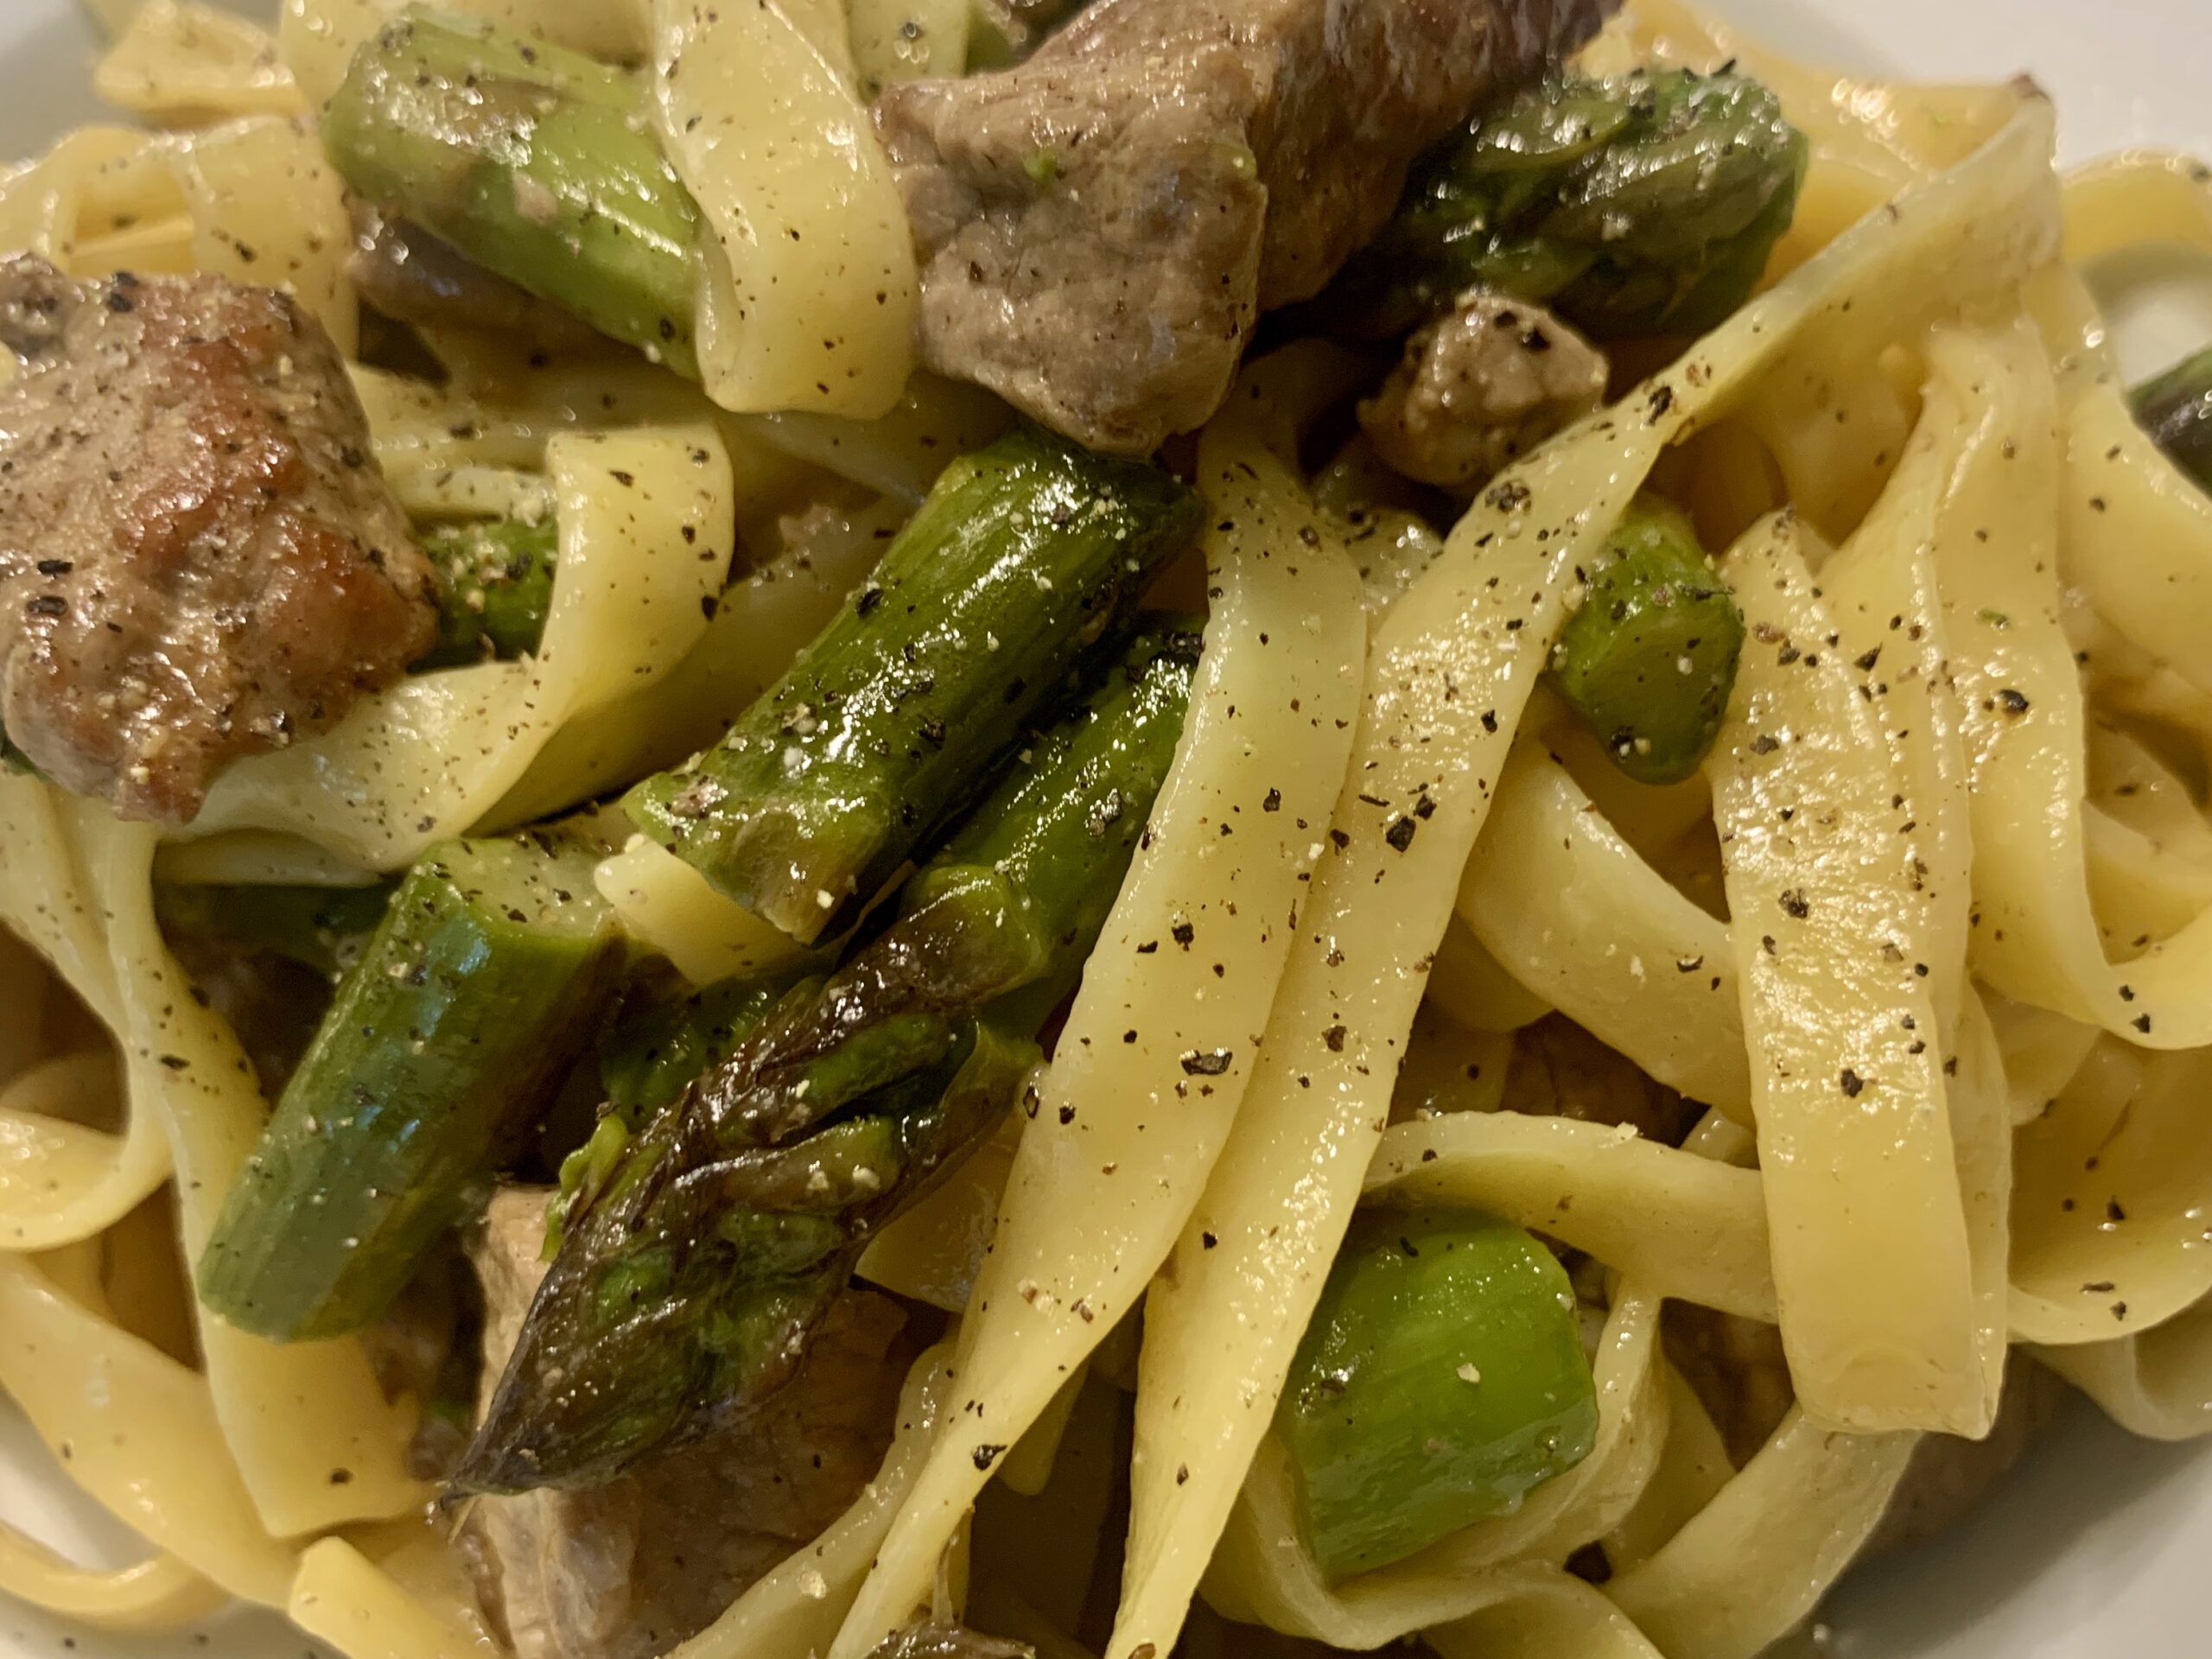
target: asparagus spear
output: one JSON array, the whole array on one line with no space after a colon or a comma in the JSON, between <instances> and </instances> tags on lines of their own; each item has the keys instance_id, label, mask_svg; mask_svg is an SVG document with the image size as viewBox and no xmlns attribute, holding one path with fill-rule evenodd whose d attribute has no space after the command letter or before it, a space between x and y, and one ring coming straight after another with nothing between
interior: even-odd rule
<instances>
[{"instance_id":1,"label":"asparagus spear","mask_svg":"<svg viewBox=\"0 0 2212 1659\"><path fill-rule=\"evenodd\" d=\"M1630 507L1588 578L1588 596L1560 634L1551 664L1555 685L1628 776L1648 784L1675 783L1694 772L1714 740L1734 682L1745 630L1732 596L1701 549L1688 516L1659 499L1643 496Z\"/></svg>"},{"instance_id":2,"label":"asparagus spear","mask_svg":"<svg viewBox=\"0 0 2212 1659\"><path fill-rule=\"evenodd\" d=\"M422 537L423 549L439 578L439 639L432 652L413 665L417 671L495 659L509 660L537 652L550 606L557 548L557 525L549 518L536 524L512 519L440 528Z\"/></svg>"},{"instance_id":3,"label":"asparagus spear","mask_svg":"<svg viewBox=\"0 0 2212 1659\"><path fill-rule=\"evenodd\" d=\"M1528 1492L1582 1461L1593 1446L1599 1412L1573 1291L1561 1264L1530 1235L1500 1221L1465 1211L1363 1216L1334 1265L1290 1372L1276 1422L1296 1472L1307 1539L1318 1563L1332 1580L1395 1562L1484 1517L1511 1510Z\"/></svg>"},{"instance_id":4,"label":"asparagus spear","mask_svg":"<svg viewBox=\"0 0 2212 1659\"><path fill-rule=\"evenodd\" d=\"M313 1339L355 1331L374 1319L410 1278L423 1255L464 1212L469 1188L551 1095L583 1046L620 955L614 926L592 885L590 853L565 844L527 839L442 842L411 868L282 1096L257 1147L232 1187L197 1270L200 1300L234 1325L280 1341Z\"/></svg>"},{"instance_id":5,"label":"asparagus spear","mask_svg":"<svg viewBox=\"0 0 2212 1659\"><path fill-rule=\"evenodd\" d=\"M1370 246L1352 260L1317 305L1324 326L1357 340L1395 340L1448 308L1460 291L1483 286L1545 305L1599 338L1700 331L1716 325L1746 299L1792 218L1809 149L1767 87L1742 74L1641 71L1613 79L1553 79L1477 119L1418 162L1395 217Z\"/></svg>"},{"instance_id":6,"label":"asparagus spear","mask_svg":"<svg viewBox=\"0 0 2212 1659\"><path fill-rule=\"evenodd\" d=\"M2212 493L2212 348L2179 363L2137 389L2131 397L2136 416L2176 466L2202 487Z\"/></svg>"},{"instance_id":7,"label":"asparagus spear","mask_svg":"<svg viewBox=\"0 0 2212 1659\"><path fill-rule=\"evenodd\" d=\"M867 1241L1003 1116L1037 1053L1033 1033L1078 974L1121 882L1180 734L1196 638L1176 627L1149 633L1079 709L1043 738L906 889L898 919L828 980L802 982L730 1054L632 1138L613 1130L566 1217L564 1238L454 1485L465 1492L599 1484L646 1453L683 1443L766 1397L787 1380Z\"/></svg>"},{"instance_id":8,"label":"asparagus spear","mask_svg":"<svg viewBox=\"0 0 2212 1659\"><path fill-rule=\"evenodd\" d=\"M601 1084L609 1109L633 1128L643 1125L677 1099L694 1079L724 1063L775 1006L785 986L761 981L731 979L687 995L631 996L599 1049Z\"/></svg>"},{"instance_id":9,"label":"asparagus spear","mask_svg":"<svg viewBox=\"0 0 2212 1659\"><path fill-rule=\"evenodd\" d=\"M320 132L334 167L359 196L446 240L486 269L693 378L697 209L645 124L643 97L635 77L565 49L509 35L488 25L413 5L359 49L323 114Z\"/></svg>"},{"instance_id":10,"label":"asparagus spear","mask_svg":"<svg viewBox=\"0 0 2212 1659\"><path fill-rule=\"evenodd\" d=\"M881 888L1060 684L1077 652L1111 627L1147 576L1196 527L1199 499L1166 473L1146 465L1098 458L1032 428L952 464L854 600L715 747L636 787L623 804L639 830L698 868L719 889L804 943L834 931Z\"/></svg>"}]
</instances>

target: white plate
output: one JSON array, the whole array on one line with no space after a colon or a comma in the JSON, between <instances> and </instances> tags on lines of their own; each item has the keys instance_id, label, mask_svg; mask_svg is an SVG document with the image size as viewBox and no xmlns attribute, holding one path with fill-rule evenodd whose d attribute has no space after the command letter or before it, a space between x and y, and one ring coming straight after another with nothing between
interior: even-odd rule
<instances>
[{"instance_id":1,"label":"white plate","mask_svg":"<svg viewBox=\"0 0 2212 1659\"><path fill-rule=\"evenodd\" d=\"M1832 1652L1840 1659L2196 1659L2212 1653L2212 1444L2173 1448L2133 1441L2085 1409L2068 1419L1983 1513L1931 1548L1854 1573L1831 1603ZM1750 0L1712 2L1770 41L1842 67L1897 69L1922 79L1987 80L2027 69L2057 96L2069 158L2081 159L2140 143L2183 147L2212 157L2212 103L2204 88L2212 54L2211 0ZM0 156L30 153L65 123L94 114L85 85L94 40L73 0L0 0ZM316 1646L269 1618L227 1619L196 1636L111 1639L73 1631L10 1604L0 1604L0 1659L323 1659ZM0 1408L0 1511L75 1553L116 1549L115 1529L84 1511L20 1421ZM2153 271L2140 286L2152 299L2125 337L2140 366L2212 334L2208 291Z\"/></svg>"}]
</instances>

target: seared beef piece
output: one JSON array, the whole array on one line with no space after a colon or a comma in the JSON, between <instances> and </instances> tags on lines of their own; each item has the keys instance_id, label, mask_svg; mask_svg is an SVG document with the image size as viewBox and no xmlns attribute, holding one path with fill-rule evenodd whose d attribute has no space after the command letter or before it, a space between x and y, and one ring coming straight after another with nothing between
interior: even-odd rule
<instances>
[{"instance_id":1,"label":"seared beef piece","mask_svg":"<svg viewBox=\"0 0 2212 1659\"><path fill-rule=\"evenodd\" d=\"M1374 395L1358 406L1359 421L1382 461L1407 478L1446 488L1465 489L1478 486L1603 402L1608 378L1607 360L1599 350L1544 308L1478 289L1460 296L1452 313L1415 333L1408 341L1403 359Z\"/></svg>"},{"instance_id":2,"label":"seared beef piece","mask_svg":"<svg viewBox=\"0 0 2212 1659\"><path fill-rule=\"evenodd\" d=\"M2057 1417L2069 1390L2055 1375L2017 1353L2008 1363L2002 1400L1993 1432L1980 1442L1947 1434L1924 1434L1915 1449L1905 1473L1866 1550L1871 1555L1919 1545L1957 1523L1984 1503L2019 1459L2031 1440Z\"/></svg>"},{"instance_id":3,"label":"seared beef piece","mask_svg":"<svg viewBox=\"0 0 2212 1659\"><path fill-rule=\"evenodd\" d=\"M355 251L347 270L361 298L386 318L419 327L462 328L505 334L533 348L548 352L575 352L603 345L605 339L567 310L542 300L476 264L451 245L416 226L358 203L354 208Z\"/></svg>"},{"instance_id":4,"label":"seared beef piece","mask_svg":"<svg viewBox=\"0 0 2212 1659\"><path fill-rule=\"evenodd\" d=\"M988 385L1055 429L1098 450L1141 454L1205 420L1224 398L1246 339L1261 311L1312 296L1394 211L1411 159L1451 130L1484 95L1529 79L1592 34L1615 0L1098 0L1019 67L1000 73L888 87L874 110L899 176L923 265L920 352L931 368Z\"/></svg>"},{"instance_id":5,"label":"seared beef piece","mask_svg":"<svg viewBox=\"0 0 2212 1659\"><path fill-rule=\"evenodd\" d=\"M746 1589L836 1520L877 1472L895 1427L898 1396L912 1353L899 1307L884 1297L856 1291L836 1305L797 1377L759 1413L664 1460L594 1491L539 1491L518 1497L479 1499L470 1509L470 1539L485 1605L522 1659L652 1659L707 1625ZM498 1379L545 1267L541 1258L546 1192L510 1188L495 1197L473 1257L485 1295L485 1394Z\"/></svg>"},{"instance_id":6,"label":"seared beef piece","mask_svg":"<svg viewBox=\"0 0 2212 1659\"><path fill-rule=\"evenodd\" d=\"M335 721L355 697L391 682L435 639L431 575L372 459L365 417L333 342L287 295L217 277L131 277L79 287L35 255L0 262L0 340L27 359L0 396L0 724L36 766L66 788L107 798L123 817L182 821L196 814L212 776L232 759L280 747Z\"/></svg>"},{"instance_id":7,"label":"seared beef piece","mask_svg":"<svg viewBox=\"0 0 2212 1659\"><path fill-rule=\"evenodd\" d=\"M1563 1015L1553 1014L1517 1032L1503 1103L1503 1109L1533 1116L1558 1116L1610 1125L1631 1124L1643 1138L1678 1146L1701 1114L1702 1109L1649 1077L1632 1062Z\"/></svg>"},{"instance_id":8,"label":"seared beef piece","mask_svg":"<svg viewBox=\"0 0 2212 1659\"><path fill-rule=\"evenodd\" d=\"M1782 1424L1796 1398L1777 1327L1688 1303L1670 1303L1665 1307L1662 1332L1665 1353L1695 1393L1720 1432L1732 1464L1740 1468L1756 1454Z\"/></svg>"}]
</instances>

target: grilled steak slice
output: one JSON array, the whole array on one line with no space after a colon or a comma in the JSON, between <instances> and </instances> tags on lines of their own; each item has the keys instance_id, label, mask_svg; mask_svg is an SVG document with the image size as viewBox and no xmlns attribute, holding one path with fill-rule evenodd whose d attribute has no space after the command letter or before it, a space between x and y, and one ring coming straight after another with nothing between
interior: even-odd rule
<instances>
[{"instance_id":1,"label":"grilled steak slice","mask_svg":"<svg viewBox=\"0 0 2212 1659\"><path fill-rule=\"evenodd\" d=\"M25 359L0 397L0 716L10 741L60 785L107 798L124 817L183 822L196 814L211 777L226 763L328 726L356 696L389 683L435 640L432 575L372 457L365 417L332 340L286 294L215 277L116 277L83 288L33 255L0 262L0 339Z\"/></svg>"},{"instance_id":2,"label":"grilled steak slice","mask_svg":"<svg viewBox=\"0 0 2212 1659\"><path fill-rule=\"evenodd\" d=\"M897 170L924 269L920 352L932 369L984 384L1061 432L1103 451L1140 454L1203 422L1221 404L1258 314L1313 296L1393 212L1410 162L1491 94L1531 78L1593 34L1614 0L1098 0L1018 67L997 74L908 83L885 90L874 112Z\"/></svg>"}]
</instances>

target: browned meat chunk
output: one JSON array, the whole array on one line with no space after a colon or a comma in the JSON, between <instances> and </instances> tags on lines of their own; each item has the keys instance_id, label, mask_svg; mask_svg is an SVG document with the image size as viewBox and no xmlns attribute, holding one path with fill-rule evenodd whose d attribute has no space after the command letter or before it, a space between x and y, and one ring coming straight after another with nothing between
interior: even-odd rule
<instances>
[{"instance_id":1,"label":"browned meat chunk","mask_svg":"<svg viewBox=\"0 0 2212 1659\"><path fill-rule=\"evenodd\" d=\"M1558 1116L1610 1125L1630 1124L1644 1138L1679 1146L1701 1110L1646 1075L1639 1067L1565 1016L1552 1014L1517 1032L1503 1103L1503 1109L1533 1116Z\"/></svg>"},{"instance_id":2,"label":"browned meat chunk","mask_svg":"<svg viewBox=\"0 0 2212 1659\"><path fill-rule=\"evenodd\" d=\"M361 298L385 317L418 327L471 329L509 335L529 346L549 352L578 352L599 347L605 340L566 309L541 300L473 262L452 245L408 222L388 218L374 209L357 203L354 214L357 244L347 270Z\"/></svg>"},{"instance_id":3,"label":"browned meat chunk","mask_svg":"<svg viewBox=\"0 0 2212 1659\"><path fill-rule=\"evenodd\" d=\"M1224 398L1243 346L1261 311L1313 296L1393 211L1411 159L1452 129L1484 95L1527 79L1592 34L1614 0L1098 0L1018 67L996 74L888 87L875 104L875 120L895 164L924 266L920 351L933 369L986 385L1054 428L1096 449L1141 454L1207 418Z\"/></svg>"},{"instance_id":4,"label":"browned meat chunk","mask_svg":"<svg viewBox=\"0 0 2212 1659\"><path fill-rule=\"evenodd\" d=\"M1916 1446L1904 1475L1866 1550L1871 1554L1919 1545L1957 1523L1981 1505L2017 1464L2032 1440L2056 1419L2067 1395L2066 1387L2057 1377L2030 1360L2015 1356L2008 1364L2002 1402L1992 1433L1980 1442L1945 1434L1925 1434Z\"/></svg>"},{"instance_id":5,"label":"browned meat chunk","mask_svg":"<svg viewBox=\"0 0 2212 1659\"><path fill-rule=\"evenodd\" d=\"M328 726L356 696L390 683L435 639L431 575L371 455L365 417L331 340L285 294L213 277L117 277L83 289L34 256L0 262L0 340L27 359L0 396L0 717L11 741L54 780L81 793L105 795L124 817L188 820L221 766Z\"/></svg>"},{"instance_id":6,"label":"browned meat chunk","mask_svg":"<svg viewBox=\"0 0 2212 1659\"><path fill-rule=\"evenodd\" d=\"M912 1354L898 1305L874 1294L853 1293L835 1306L796 1379L758 1414L659 1463L594 1491L539 1491L521 1497L479 1499L468 1522L484 1602L521 1659L652 1659L706 1626L749 1586L836 1521L877 1471L894 1430L898 1397ZM497 1380L541 1277L545 1192L514 1188L495 1197L474 1258L485 1295L484 1376Z\"/></svg>"},{"instance_id":7,"label":"browned meat chunk","mask_svg":"<svg viewBox=\"0 0 2212 1659\"><path fill-rule=\"evenodd\" d=\"M1688 1303L1673 1303L1666 1307L1662 1332L1666 1354L1695 1393L1720 1432L1732 1463L1740 1468L1756 1454L1782 1424L1796 1398L1777 1327Z\"/></svg>"},{"instance_id":8,"label":"browned meat chunk","mask_svg":"<svg viewBox=\"0 0 2212 1659\"><path fill-rule=\"evenodd\" d=\"M1452 314L1412 335L1402 360L1373 397L1359 404L1358 417L1377 455L1394 470L1415 480L1454 489L1478 486L1599 404L1605 395L1609 369L1603 353L1544 308L1477 289L1461 296Z\"/></svg>"}]
</instances>

